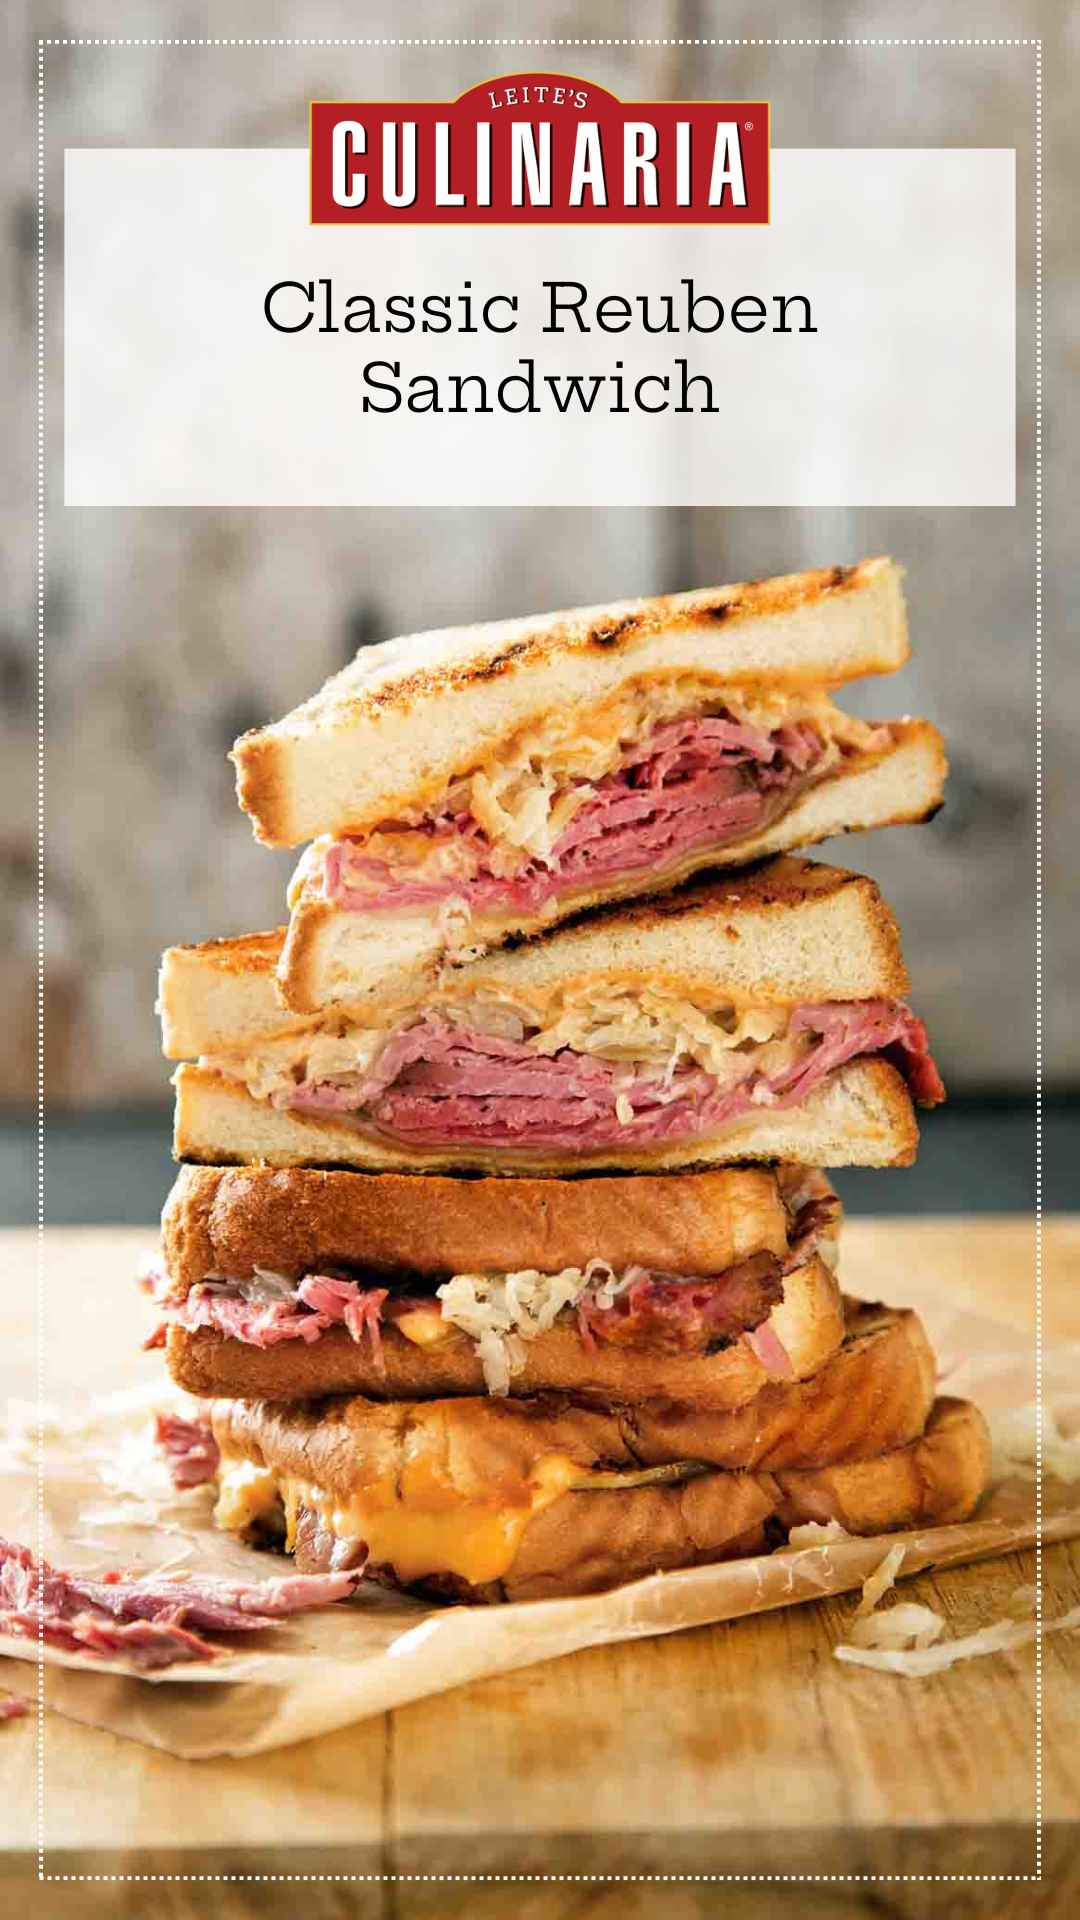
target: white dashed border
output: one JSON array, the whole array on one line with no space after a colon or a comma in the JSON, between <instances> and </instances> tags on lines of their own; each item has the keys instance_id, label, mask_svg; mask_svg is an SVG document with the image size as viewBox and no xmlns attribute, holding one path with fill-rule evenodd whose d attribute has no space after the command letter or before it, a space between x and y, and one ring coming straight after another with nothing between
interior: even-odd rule
<instances>
[{"instance_id":1,"label":"white dashed border","mask_svg":"<svg viewBox=\"0 0 1080 1920\"><path fill-rule=\"evenodd\" d=\"M395 1882L520 1884L939 1883L1041 1883L1043 1869L1043 608L1042 38L39 38L37 42L37 272L36 588L37 588L38 755L37 755L37 1548L39 1561L44 1557L45 1075L45 51L49 48L1032 48L1035 52L1035 1283L1036 1283L1036 1544L1035 1720L1035 1874L48 1874L45 1868L45 1714L44 1610L39 1613L37 1686L37 1852L39 1881L52 1883L374 1883Z\"/></svg>"}]
</instances>

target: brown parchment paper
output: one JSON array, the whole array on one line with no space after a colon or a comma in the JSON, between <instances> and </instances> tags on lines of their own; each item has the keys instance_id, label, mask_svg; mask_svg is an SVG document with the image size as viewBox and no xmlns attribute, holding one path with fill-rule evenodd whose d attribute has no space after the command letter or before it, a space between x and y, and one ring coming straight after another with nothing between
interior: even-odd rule
<instances>
[{"instance_id":1,"label":"brown parchment paper","mask_svg":"<svg viewBox=\"0 0 1080 1920\"><path fill-rule=\"evenodd\" d=\"M946 1310L923 1310L940 1361L942 1390L971 1396L984 1407L1000 1447L993 1487L971 1523L865 1540L847 1539L713 1566L657 1575L604 1595L496 1607L432 1607L373 1588L345 1604L293 1620L224 1650L217 1659L135 1678L123 1665L46 1649L44 1682L48 1708L187 1758L254 1753L326 1732L414 1699L589 1646L725 1621L857 1588L896 1540L906 1547L900 1578L925 1568L985 1558L1031 1544L1035 1536L1035 1479L1021 1464L1033 1425L1035 1373L1031 1342L988 1319ZM209 1490L173 1493L149 1439L153 1411L192 1405L163 1379L159 1387L44 1411L45 1552L57 1564L82 1569L175 1567L261 1579L281 1573L283 1564L212 1530ZM36 1407L14 1402L0 1455L0 1531L36 1544ZM1051 1430L1080 1435L1080 1344L1054 1349L1044 1356L1044 1405ZM1044 1479L1043 1536L1047 1543L1080 1535L1080 1478L1073 1479L1075 1446L1056 1455L1060 1472ZM5 1684L17 1691L36 1692L35 1651L0 1635Z\"/></svg>"}]
</instances>

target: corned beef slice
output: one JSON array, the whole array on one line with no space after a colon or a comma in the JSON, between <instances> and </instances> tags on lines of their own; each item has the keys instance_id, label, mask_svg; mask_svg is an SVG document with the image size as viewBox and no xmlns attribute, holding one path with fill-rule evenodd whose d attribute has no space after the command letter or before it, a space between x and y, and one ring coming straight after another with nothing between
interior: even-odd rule
<instances>
[{"instance_id":1,"label":"corned beef slice","mask_svg":"<svg viewBox=\"0 0 1080 1920\"><path fill-rule=\"evenodd\" d=\"M610 1344L680 1352L698 1352L757 1327L784 1295L780 1261L773 1255L764 1251L736 1265L718 1279L693 1279L644 1273L608 1306L599 1305L588 1295L577 1304L578 1324L583 1338L589 1346L598 1339Z\"/></svg>"},{"instance_id":2,"label":"corned beef slice","mask_svg":"<svg viewBox=\"0 0 1080 1920\"><path fill-rule=\"evenodd\" d=\"M664 864L705 843L718 847L761 830L783 811L807 782L823 752L821 739L809 724L783 726L770 734L721 716L690 717L661 726L625 756L621 767L598 783L555 844L548 862L533 859L511 878L493 874L485 857L488 842L481 827L469 814L445 815L424 825L435 839L463 838L475 849L479 864L474 877L410 878L346 840L333 843L324 857L323 889L330 902L348 911L401 908L460 898L475 910L537 911L556 895Z\"/></svg>"},{"instance_id":3,"label":"corned beef slice","mask_svg":"<svg viewBox=\"0 0 1080 1920\"><path fill-rule=\"evenodd\" d=\"M370 1341L376 1364L382 1363L380 1319L387 1296L387 1289L362 1289L354 1282L325 1276L310 1276L299 1285L299 1298L325 1322L339 1320L344 1324L353 1340L359 1343L366 1337Z\"/></svg>"},{"instance_id":4,"label":"corned beef slice","mask_svg":"<svg viewBox=\"0 0 1080 1920\"><path fill-rule=\"evenodd\" d=\"M856 1056L879 1052L890 1056L907 1080L913 1099L929 1108L945 1100L945 1087L929 1049L926 1025L899 1001L881 1001L824 1003L799 1007L791 1020L791 1031L819 1035L819 1043L806 1066L801 1066L797 1080L787 1082L786 1091L797 1085L803 1094L838 1066ZM812 1069L812 1077L808 1086L807 1075Z\"/></svg>"},{"instance_id":5,"label":"corned beef slice","mask_svg":"<svg viewBox=\"0 0 1080 1920\"><path fill-rule=\"evenodd\" d=\"M768 1078L756 1073L748 1051L744 1078L722 1089L705 1069L686 1065L669 1077L642 1073L567 1049L550 1056L537 1054L525 1041L508 1040L426 1018L389 1042L369 1079L354 1085L303 1084L288 1096L288 1104L301 1111L355 1114L391 1137L434 1144L481 1143L490 1146L599 1149L710 1135L761 1105L783 1108L799 1104L831 1073L852 1058L887 1052L907 1076L914 1097L927 1106L944 1099L944 1088L929 1052L925 1026L901 1001L883 1000L802 1006L794 1011L788 1031L812 1042L791 1067ZM615 1101L627 1100L633 1114L620 1121Z\"/></svg>"}]
</instances>

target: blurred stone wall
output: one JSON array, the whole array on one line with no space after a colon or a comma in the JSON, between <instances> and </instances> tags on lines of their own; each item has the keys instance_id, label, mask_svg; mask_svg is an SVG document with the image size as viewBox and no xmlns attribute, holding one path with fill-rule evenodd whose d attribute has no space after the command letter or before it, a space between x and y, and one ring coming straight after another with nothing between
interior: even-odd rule
<instances>
[{"instance_id":1,"label":"blurred stone wall","mask_svg":"<svg viewBox=\"0 0 1080 1920\"><path fill-rule=\"evenodd\" d=\"M226 751L237 731L287 710L363 644L399 631L893 552L906 564L917 657L899 682L862 690L851 702L867 713L928 712L948 733L954 768L949 808L930 828L850 841L830 852L877 875L902 916L917 999L954 1088L1019 1087L1030 1081L1032 1030L1033 363L1026 347L1019 361L1019 504L1014 511L621 511L65 510L62 504L62 146L83 144L302 145L310 97L385 92L448 97L491 72L544 58L639 98L724 93L771 98L778 145L980 144L1017 146L1021 341L1031 340L1032 54L1027 48L921 49L594 47L537 53L486 47L431 49L53 49L48 56L48 199L47 1032L51 1097L78 1106L162 1099L166 1088L152 1008L157 957L163 944L276 923L293 857L259 850L235 804ZM35 754L33 460L35 214L33 196L34 35L144 33L132 7L98 4L8 12L9 54L0 77L5 116L27 165L5 177L3 312L16 349L4 360L5 414L18 425L3 465L4 624L0 634L0 764L3 768L0 1098L29 1100L34 1085ZM1080 720L1076 657L1059 642L1048 655L1049 877L1055 899L1048 983L1060 1011L1049 1068L1062 1084L1080 1077L1080 1041L1070 1016L1068 961L1080 913L1071 897L1071 742ZM396 7L353 9L325 0L317 32L498 36L516 31L505 7L428 7L409 27ZM648 17L655 38L761 32L756 8L660 0ZM888 8L820 2L799 7L798 33L846 38L898 31ZM521 32L616 37L626 30L625 10L607 0L586 9L537 3ZM1075 262L1065 207L1047 229L1047 313L1069 314ZM1048 522L1048 628L1058 631L1073 560L1062 515ZM1046 5L983 7L980 33L1057 32L1063 12ZM309 18L234 0L228 32L314 32ZM1057 166L1077 135L1048 50L1048 131ZM156 34L214 33L196 9L172 0L153 9ZM1047 439L1047 496L1064 498L1068 455L1052 400ZM905 8L905 34L941 32L938 8ZM887 115L881 109L880 64L891 64Z\"/></svg>"}]
</instances>

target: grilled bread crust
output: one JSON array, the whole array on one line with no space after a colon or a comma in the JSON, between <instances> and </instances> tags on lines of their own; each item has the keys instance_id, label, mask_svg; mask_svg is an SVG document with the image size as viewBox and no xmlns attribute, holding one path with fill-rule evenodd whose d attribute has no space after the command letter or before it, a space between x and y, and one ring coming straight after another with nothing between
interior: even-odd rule
<instances>
[{"instance_id":1,"label":"grilled bread crust","mask_svg":"<svg viewBox=\"0 0 1080 1920\"><path fill-rule=\"evenodd\" d=\"M276 724L242 735L233 750L239 801L264 844L298 845L325 832L358 831L440 798L449 782L555 705L597 706L631 683L686 676L723 686L837 686L852 678L902 667L909 652L900 570L885 557L859 563L731 586L401 638L364 650L313 697Z\"/></svg>"},{"instance_id":2,"label":"grilled bread crust","mask_svg":"<svg viewBox=\"0 0 1080 1920\"><path fill-rule=\"evenodd\" d=\"M852 1165L890 1166L911 1164L917 1151L918 1125L904 1078L883 1058L855 1059L829 1076L798 1106L781 1110L760 1109L728 1127L719 1136L621 1153L612 1149L591 1154L456 1147L425 1150L403 1147L364 1134L338 1119L291 1112L251 1098L242 1084L203 1067L187 1064L176 1070L175 1158L200 1164L335 1167L423 1172L478 1172L496 1176L553 1176L603 1172L689 1172L750 1161L833 1167Z\"/></svg>"},{"instance_id":3,"label":"grilled bread crust","mask_svg":"<svg viewBox=\"0 0 1080 1920\"><path fill-rule=\"evenodd\" d=\"M986 1488L989 1468L989 1436L984 1417L972 1403L943 1397L935 1402L922 1437L875 1458L838 1465L745 1474L705 1474L679 1488L642 1488L629 1493L568 1494L536 1516L526 1530L510 1574L501 1582L460 1595L477 1601L534 1599L600 1590L659 1569L700 1564L763 1550L773 1530L785 1532L802 1523L833 1518L854 1535L879 1535L902 1529L950 1524L968 1519ZM578 1504L595 1499L605 1505L579 1514ZM635 1503L631 1514L612 1504L625 1498Z\"/></svg>"},{"instance_id":4,"label":"grilled bread crust","mask_svg":"<svg viewBox=\"0 0 1080 1920\"><path fill-rule=\"evenodd\" d=\"M870 877L789 855L735 874L717 876L656 899L599 908L544 938L533 938L443 971L431 994L461 995L494 987L526 995L540 1006L555 989L592 980L671 985L676 992L702 991L715 999L788 1003L903 996L909 986L896 919ZM283 931L170 949L163 956L160 989L164 1052L174 1060L245 1050L263 1039L316 1027L320 1016L283 1009L274 985L285 936ZM380 997L415 1005L424 992L391 969Z\"/></svg>"},{"instance_id":5,"label":"grilled bread crust","mask_svg":"<svg viewBox=\"0 0 1080 1920\"><path fill-rule=\"evenodd\" d=\"M316 1019L295 1016L282 1006L276 986L276 974L285 938L285 928L165 949L159 973L157 1010L161 1020L163 1052L167 1058L178 1060L248 1047L263 1038L301 1031L316 1026Z\"/></svg>"},{"instance_id":6,"label":"grilled bread crust","mask_svg":"<svg viewBox=\"0 0 1080 1920\"><path fill-rule=\"evenodd\" d=\"M545 915L525 912L498 918L479 916L469 923L469 941L472 946L497 947L512 938L544 932L575 915L604 904L664 893L707 869L737 867L839 834L924 821L940 810L947 767L941 736L928 722L913 719L892 726L892 750L852 760L804 794L763 833L723 848L699 848L665 867L570 896ZM377 1002L389 992L420 991L434 983L446 958L444 935L431 911L365 913L348 912L328 902L309 881L293 908L277 974L280 997L287 1008L306 1014L327 1006Z\"/></svg>"},{"instance_id":7,"label":"grilled bread crust","mask_svg":"<svg viewBox=\"0 0 1080 1920\"><path fill-rule=\"evenodd\" d=\"M903 995L909 988L897 921L871 878L794 856L784 856L739 873L713 876L670 894L637 903L600 908L548 938L535 939L476 960L446 975L447 988L463 983L482 992L489 984L530 995L599 977L646 986L660 982L680 992L693 990L756 1004Z\"/></svg>"},{"instance_id":8,"label":"grilled bread crust","mask_svg":"<svg viewBox=\"0 0 1080 1920\"><path fill-rule=\"evenodd\" d=\"M344 1328L327 1329L311 1346L298 1340L260 1349L203 1328L191 1334L175 1326L169 1330L166 1352L170 1373L178 1385L206 1399L220 1396L295 1401L353 1392L381 1401L425 1400L485 1394L484 1377L473 1340L458 1330L433 1346L419 1347L389 1323L381 1331L381 1363L366 1343L355 1343ZM681 1354L597 1342L589 1349L573 1324L560 1324L524 1343L524 1368L510 1383L513 1397L555 1391L606 1404L668 1398L709 1411L743 1406L762 1390L769 1376L751 1349L738 1339L712 1354ZM835 1273L815 1256L784 1278L784 1297L765 1323L778 1335L798 1380L811 1376L836 1352L844 1337L844 1311Z\"/></svg>"},{"instance_id":9,"label":"grilled bread crust","mask_svg":"<svg viewBox=\"0 0 1080 1920\"><path fill-rule=\"evenodd\" d=\"M851 1454L829 1463L705 1471L674 1485L564 1492L526 1522L511 1566L502 1578L477 1587L451 1574L415 1581L418 1590L470 1601L533 1600L601 1590L659 1571L759 1552L797 1524L835 1519L853 1535L874 1535L904 1528L959 1522L969 1517L986 1487L989 1470L989 1435L983 1415L969 1401L936 1399L919 1436L867 1458ZM634 1441L620 1427L620 1417L569 1407L550 1419L539 1447L516 1406L462 1400L398 1407L346 1400L285 1409L247 1401L218 1402L213 1409L214 1428L224 1449L348 1498L365 1480L395 1476L407 1434L410 1452L429 1441L432 1464L445 1486L462 1497L498 1503L520 1492L537 1457L557 1435L558 1452L587 1467L621 1460L636 1467L641 1415L635 1414ZM301 1571L324 1571L334 1535L300 1527L295 1562ZM395 1580L393 1566L371 1568L371 1573ZM688 1428L672 1441L691 1438Z\"/></svg>"},{"instance_id":10,"label":"grilled bread crust","mask_svg":"<svg viewBox=\"0 0 1080 1920\"><path fill-rule=\"evenodd\" d=\"M177 1298L209 1276L244 1281L259 1267L294 1277L342 1266L379 1276L421 1275L441 1280L460 1273L507 1273L530 1268L553 1274L600 1257L618 1271L635 1264L663 1272L712 1276L759 1251L787 1254L788 1218L774 1173L762 1168L730 1168L702 1174L560 1182L526 1179L471 1179L299 1169L184 1167L163 1208L162 1225L165 1265Z\"/></svg>"}]
</instances>

